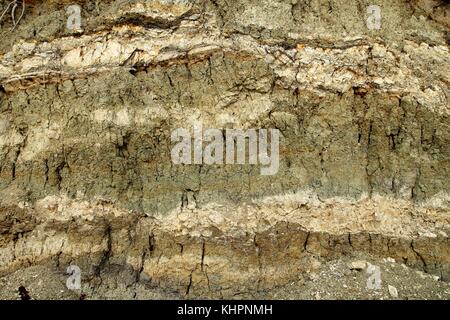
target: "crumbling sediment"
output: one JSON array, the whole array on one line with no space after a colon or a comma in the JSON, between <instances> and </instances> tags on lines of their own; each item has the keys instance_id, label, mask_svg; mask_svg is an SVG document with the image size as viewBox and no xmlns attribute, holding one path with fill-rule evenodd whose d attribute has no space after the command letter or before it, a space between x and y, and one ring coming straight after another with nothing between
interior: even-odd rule
<instances>
[{"instance_id":1,"label":"crumbling sediment","mask_svg":"<svg viewBox=\"0 0 450 320\"><path fill-rule=\"evenodd\" d=\"M428 6L433 1L381 2L383 22L382 30L366 30L364 2L328 1L328 5L298 1L263 1L257 5L251 1L157 1L116 1L83 1L83 30L66 31L64 4L56 1L32 3L14 33L2 26L0 51L0 270L3 275L35 264L47 264L63 269L72 262L82 267L88 280L97 277L114 266L132 271L135 281L179 291L191 297L198 295L227 296L239 290L257 290L287 283L314 266L314 259L332 259L360 252L380 257L389 257L449 281L450 109L449 105L450 59L448 40L448 5ZM172 130L190 126L198 120L207 128L276 128L280 130L280 170L275 176L262 177L258 167L247 165L173 165L170 156Z\"/></svg>"}]
</instances>

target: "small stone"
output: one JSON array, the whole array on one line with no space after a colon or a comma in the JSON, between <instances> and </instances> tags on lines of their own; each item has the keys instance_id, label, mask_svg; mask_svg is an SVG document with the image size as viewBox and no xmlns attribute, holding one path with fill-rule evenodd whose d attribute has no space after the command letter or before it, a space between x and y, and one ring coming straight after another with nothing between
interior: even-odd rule
<instances>
[{"instance_id":1,"label":"small stone","mask_svg":"<svg viewBox=\"0 0 450 320\"><path fill-rule=\"evenodd\" d=\"M394 263L397 261L394 259L389 257L385 259L386 262L390 263Z\"/></svg>"},{"instance_id":2,"label":"small stone","mask_svg":"<svg viewBox=\"0 0 450 320\"><path fill-rule=\"evenodd\" d=\"M439 281L440 279L440 277L438 276L434 276L436 275L432 276L432 279L436 281Z\"/></svg>"},{"instance_id":3,"label":"small stone","mask_svg":"<svg viewBox=\"0 0 450 320\"><path fill-rule=\"evenodd\" d=\"M392 296L390 297L397 298L398 298L398 290L393 286L389 285L388 288L389 294Z\"/></svg>"},{"instance_id":4,"label":"small stone","mask_svg":"<svg viewBox=\"0 0 450 320\"><path fill-rule=\"evenodd\" d=\"M443 231L439 231L439 234L443 237L447 238L449 236Z\"/></svg>"},{"instance_id":5,"label":"small stone","mask_svg":"<svg viewBox=\"0 0 450 320\"><path fill-rule=\"evenodd\" d=\"M350 264L350 269L352 270L356 270L360 271L365 269L367 266L367 262L363 261L355 261Z\"/></svg>"},{"instance_id":6,"label":"small stone","mask_svg":"<svg viewBox=\"0 0 450 320\"><path fill-rule=\"evenodd\" d=\"M421 237L432 238L437 238L437 235L429 231L425 231L427 232L418 232Z\"/></svg>"}]
</instances>

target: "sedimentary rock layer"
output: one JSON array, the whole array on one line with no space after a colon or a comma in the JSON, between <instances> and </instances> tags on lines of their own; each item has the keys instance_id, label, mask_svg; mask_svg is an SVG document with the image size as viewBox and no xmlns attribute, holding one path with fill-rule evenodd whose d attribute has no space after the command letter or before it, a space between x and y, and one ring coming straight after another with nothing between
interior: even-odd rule
<instances>
[{"instance_id":1,"label":"sedimentary rock layer","mask_svg":"<svg viewBox=\"0 0 450 320\"><path fill-rule=\"evenodd\" d=\"M88 271L88 277L96 277L113 265L131 269L137 280L189 294L236 292L244 287L252 291L285 283L313 266L316 258L327 259L358 252L390 257L448 280L450 276L449 216L450 196L450 70L448 5L430 1L378 1L383 17L381 30L367 30L365 1L181 1L152 1L74 1L82 6L82 30L66 30L66 1L31 1L19 26L11 32L11 20L3 19L0 35L0 271L5 274L33 264L50 263L62 268L73 262ZM200 120L205 128L275 128L281 131L279 172L273 176L261 176L258 165L174 165L171 159L171 131L183 127L189 129Z\"/></svg>"}]
</instances>

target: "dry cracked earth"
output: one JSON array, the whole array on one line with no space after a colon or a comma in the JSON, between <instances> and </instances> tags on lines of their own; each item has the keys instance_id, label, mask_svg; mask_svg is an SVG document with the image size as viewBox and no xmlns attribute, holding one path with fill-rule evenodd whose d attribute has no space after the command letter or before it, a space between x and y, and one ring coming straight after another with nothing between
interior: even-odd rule
<instances>
[{"instance_id":1,"label":"dry cracked earth","mask_svg":"<svg viewBox=\"0 0 450 320\"><path fill-rule=\"evenodd\" d=\"M33 299L450 299L450 2L434 0L146 0L25 0L24 14L19 21L19 8L13 21L8 1L0 1L0 33L0 299L19 299L19 288ZM178 128L190 128L200 121L204 128L230 129L275 128L280 132L278 173L268 176L260 175L260 165L176 165L171 158L171 133ZM81 287L70 291L67 286L67 267L78 266L81 271ZM377 5L379 24L374 28L372 5ZM78 5L81 24L73 29L74 15Z\"/></svg>"}]
</instances>

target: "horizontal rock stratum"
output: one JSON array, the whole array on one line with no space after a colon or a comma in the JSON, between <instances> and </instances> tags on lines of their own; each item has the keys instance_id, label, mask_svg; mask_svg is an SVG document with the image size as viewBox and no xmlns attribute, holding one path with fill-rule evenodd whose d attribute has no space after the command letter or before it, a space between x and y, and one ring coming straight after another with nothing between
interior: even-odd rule
<instances>
[{"instance_id":1,"label":"horizontal rock stratum","mask_svg":"<svg viewBox=\"0 0 450 320\"><path fill-rule=\"evenodd\" d=\"M450 32L449 3L429 0L405 1L374 1L380 10L380 27L371 28L367 1L224 0L74 1L26 1L25 14L15 27L8 11L2 18L0 36L0 276L9 284L23 272L23 281L28 281L26 269L43 268L62 276L69 265L80 266L83 284L95 292L111 275L120 274L114 285L128 288L111 294L95 293L102 298L131 298L155 289L186 298L272 297L273 290L312 276L324 264L363 256L374 261L389 257L408 269L437 277L435 298L449 297L450 265ZM190 128L200 121L206 129L276 129L280 131L279 171L273 176L260 175L260 165L175 165L171 158L171 133L178 128ZM69 29L72 12L67 7L80 6L81 26ZM0 297L12 298L2 282ZM53 298L49 284L43 296ZM352 298L351 291L338 297ZM400 291L400 298L413 297Z\"/></svg>"}]
</instances>

